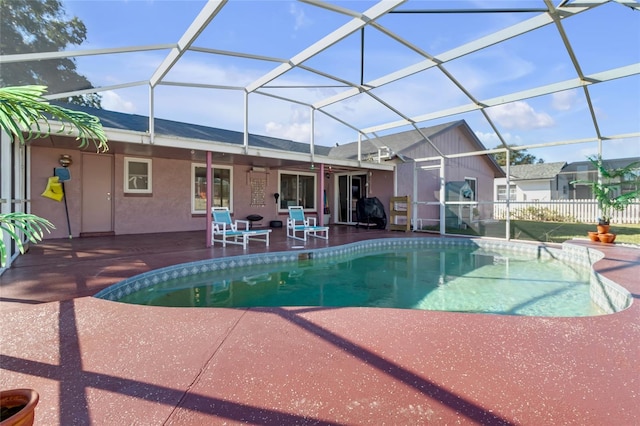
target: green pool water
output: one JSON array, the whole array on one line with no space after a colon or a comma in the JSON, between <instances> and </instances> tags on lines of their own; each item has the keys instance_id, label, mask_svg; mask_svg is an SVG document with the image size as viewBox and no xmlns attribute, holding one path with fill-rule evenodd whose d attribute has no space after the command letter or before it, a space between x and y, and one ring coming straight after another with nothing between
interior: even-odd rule
<instances>
[{"instance_id":1,"label":"green pool water","mask_svg":"<svg viewBox=\"0 0 640 426\"><path fill-rule=\"evenodd\" d=\"M304 260L292 265L243 267L170 279L120 298L121 302L160 306L247 307L290 306L376 307L537 316L586 316L603 314L590 299L589 290L590 273L587 268L552 260L542 260L521 255L495 253L476 248L402 250L372 254L340 260Z\"/></svg>"}]
</instances>

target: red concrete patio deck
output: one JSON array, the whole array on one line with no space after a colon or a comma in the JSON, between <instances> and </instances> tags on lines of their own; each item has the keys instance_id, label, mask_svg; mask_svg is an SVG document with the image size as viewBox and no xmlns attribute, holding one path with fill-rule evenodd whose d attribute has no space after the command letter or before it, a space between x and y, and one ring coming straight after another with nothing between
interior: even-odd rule
<instances>
[{"instance_id":1,"label":"red concrete patio deck","mask_svg":"<svg viewBox=\"0 0 640 426\"><path fill-rule=\"evenodd\" d=\"M243 253L241 246L204 248L202 232L47 241L34 247L0 278L0 389L26 387L38 389L41 399L36 411L36 425L74 425L333 424L376 424L629 425L640 424L640 303L640 249L576 241L602 250L607 257L596 264L596 270L627 288L635 297L631 308L612 315L582 318L536 318L370 308L335 308L209 309L147 307L122 304L88 297L102 288L134 274L175 263ZM311 240L306 248L324 247L360 239L428 235L332 227L331 241ZM274 230L270 251L286 250L302 244L286 240L283 230ZM266 250L263 243L250 243L249 254Z\"/></svg>"}]
</instances>

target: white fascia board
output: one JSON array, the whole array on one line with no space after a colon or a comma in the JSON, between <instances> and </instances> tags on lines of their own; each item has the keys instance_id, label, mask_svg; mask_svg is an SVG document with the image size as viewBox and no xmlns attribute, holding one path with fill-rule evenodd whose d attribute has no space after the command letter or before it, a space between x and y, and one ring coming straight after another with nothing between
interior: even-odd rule
<instances>
[{"instance_id":1,"label":"white fascia board","mask_svg":"<svg viewBox=\"0 0 640 426\"><path fill-rule=\"evenodd\" d=\"M246 151L244 145L233 144L194 139L162 136L155 135L153 146L158 146L189 150L212 151L229 154L288 160L302 162L311 162L311 154L266 148L249 147ZM150 135L146 132L137 132L115 129L104 129L109 140L120 143L143 144L150 145ZM337 159L333 157L315 155L315 163L331 164L337 166L356 167L389 171L394 169L394 165L364 163L353 160Z\"/></svg>"},{"instance_id":2,"label":"white fascia board","mask_svg":"<svg viewBox=\"0 0 640 426\"><path fill-rule=\"evenodd\" d=\"M188 150L213 151L228 154L244 155L245 153L243 145L233 144L220 142L216 142L198 139L183 138L174 136L159 136L156 134L154 141L153 146L158 146Z\"/></svg>"},{"instance_id":3,"label":"white fascia board","mask_svg":"<svg viewBox=\"0 0 640 426\"><path fill-rule=\"evenodd\" d=\"M150 136L148 132L143 132L127 130L119 129L108 128L104 128L108 141L120 142L138 144L150 144Z\"/></svg>"}]
</instances>

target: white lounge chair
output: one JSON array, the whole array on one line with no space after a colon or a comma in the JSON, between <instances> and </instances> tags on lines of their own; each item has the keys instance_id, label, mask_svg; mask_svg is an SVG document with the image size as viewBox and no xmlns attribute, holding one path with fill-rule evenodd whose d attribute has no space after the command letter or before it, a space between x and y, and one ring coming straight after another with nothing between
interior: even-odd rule
<instances>
[{"instance_id":1,"label":"white lounge chair","mask_svg":"<svg viewBox=\"0 0 640 426\"><path fill-rule=\"evenodd\" d=\"M247 220L238 220L232 221L230 213L227 207L212 207L212 230L211 241L214 246L216 241L221 242L223 247L228 243L242 245L245 250L250 240L257 241L261 241L265 242L267 247L269 246L269 235L272 229L266 229L250 230L250 222Z\"/></svg>"},{"instance_id":2,"label":"white lounge chair","mask_svg":"<svg viewBox=\"0 0 640 426\"><path fill-rule=\"evenodd\" d=\"M289 206L289 216L287 220L287 236L293 238L305 241L307 240L307 235L328 240L328 235L329 227L325 226L317 226L315 217L305 218L303 207L299 206ZM302 233L302 236L298 236L298 233Z\"/></svg>"}]
</instances>

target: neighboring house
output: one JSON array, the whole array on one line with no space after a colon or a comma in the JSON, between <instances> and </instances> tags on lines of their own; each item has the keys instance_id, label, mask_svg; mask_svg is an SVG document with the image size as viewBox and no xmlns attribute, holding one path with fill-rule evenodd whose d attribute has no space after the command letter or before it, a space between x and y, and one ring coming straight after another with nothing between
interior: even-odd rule
<instances>
[{"instance_id":1,"label":"neighboring house","mask_svg":"<svg viewBox=\"0 0 640 426\"><path fill-rule=\"evenodd\" d=\"M263 216L254 226L270 226L272 221L285 221L289 205L302 205L309 215L328 216L332 223L353 224L356 220L351 207L359 197L379 197L386 210L393 195L412 195L411 183L415 164L411 159L471 151L484 148L463 120L411 132L406 132L363 142L361 160L357 158L357 142L334 147L315 146L312 154L310 144L238 132L160 119L154 119L154 135L148 134L149 118L142 116L74 106L100 118L109 140L109 151L101 154L89 149L79 150L76 138L58 134L32 141L26 146L9 142L6 134L2 134L2 197L30 207L23 210L48 218L56 227L46 238L205 230L209 215L206 211L206 195L210 194L214 206L228 206L236 219L244 219L250 215ZM488 156L447 159L444 163L447 170L447 181L468 181L473 193L471 200L491 200L492 180L502 172ZM71 156L70 179L64 182L65 200L60 202L40 196L63 156ZM433 202L440 183L436 171L428 182L420 178L420 199ZM211 158L211 188L207 190L207 157ZM438 219L437 206L430 206L429 217Z\"/></svg>"},{"instance_id":2,"label":"neighboring house","mask_svg":"<svg viewBox=\"0 0 640 426\"><path fill-rule=\"evenodd\" d=\"M494 180L494 192L496 201L503 201L507 199L514 201L548 201L558 199L566 199L567 187L565 182L561 181L560 177L560 173L567 163L564 162L516 165L510 166L509 170L510 174L510 187L507 192L507 186L506 177L498 178ZM506 174L506 167L503 168Z\"/></svg>"},{"instance_id":3,"label":"neighboring house","mask_svg":"<svg viewBox=\"0 0 640 426\"><path fill-rule=\"evenodd\" d=\"M598 177L598 173L590 161L582 161L568 164L561 172L560 181L566 184L568 199L590 199L594 198L590 186L581 184L571 184L570 182L577 180L582 180L597 181ZM621 169L635 162L640 162L640 157L631 157L629 158L609 159L603 160L603 164L606 169ZM638 189L635 184L615 188L616 196L622 194L634 191ZM635 179L640 175L640 166L635 172ZM631 176L627 180L633 180Z\"/></svg>"},{"instance_id":4,"label":"neighboring house","mask_svg":"<svg viewBox=\"0 0 640 426\"><path fill-rule=\"evenodd\" d=\"M508 196L511 201L519 201L523 202L565 200L588 200L593 199L590 186L581 184L572 184L571 182L577 180L587 180L596 181L598 177L598 172L588 160L579 162L567 163L562 162L552 163L517 165L510 167L510 188ZM633 162L640 161L640 157L604 160L604 166L608 169L622 168ZM505 201L507 197L506 178L496 178L494 184L496 201ZM619 188L620 193L630 192L636 190L635 185ZM639 169L636 174L640 174Z\"/></svg>"}]
</instances>

